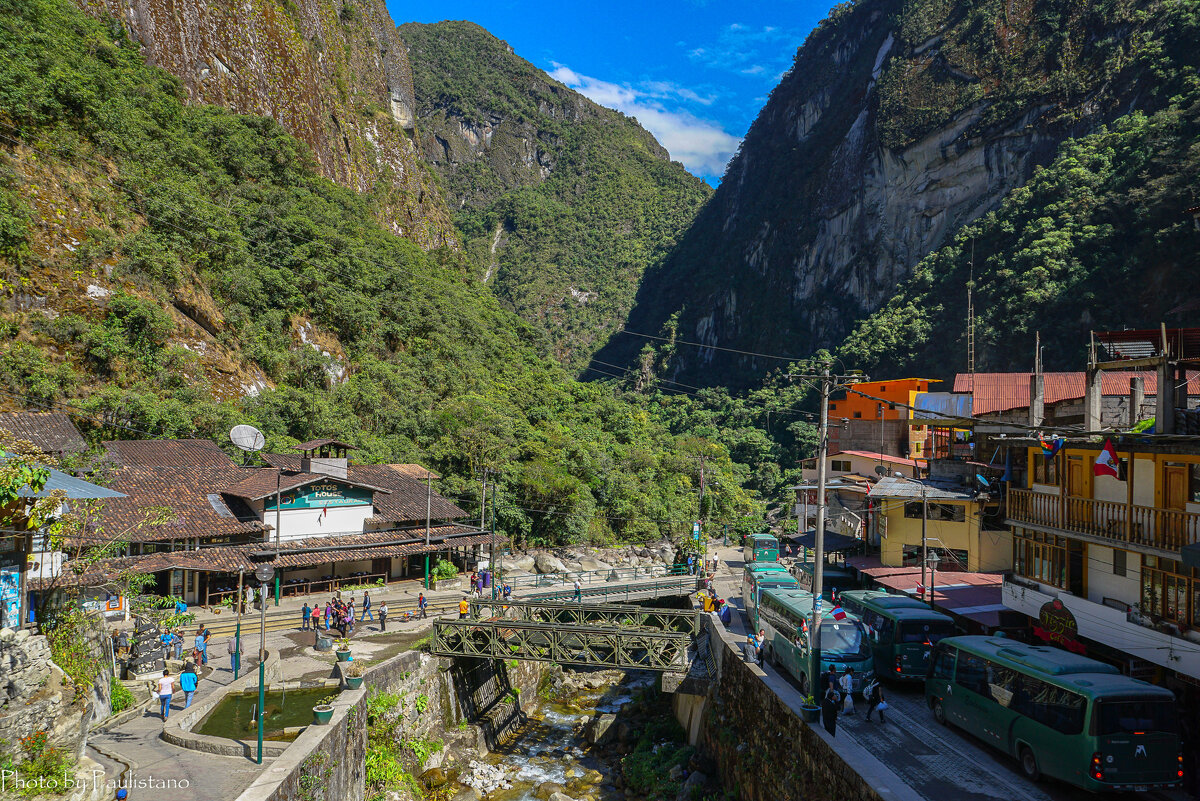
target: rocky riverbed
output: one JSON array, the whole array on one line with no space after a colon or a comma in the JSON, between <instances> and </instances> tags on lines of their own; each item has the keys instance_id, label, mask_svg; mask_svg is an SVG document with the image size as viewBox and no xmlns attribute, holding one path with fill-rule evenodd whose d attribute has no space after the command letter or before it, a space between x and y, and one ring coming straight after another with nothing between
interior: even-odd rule
<instances>
[{"instance_id":1,"label":"rocky riverbed","mask_svg":"<svg viewBox=\"0 0 1200 801\"><path fill-rule=\"evenodd\" d=\"M450 797L494 801L658 801L718 797L690 747L682 742L682 731L671 716L667 699L656 691L657 675L614 671L575 672L554 670L526 710L527 718L512 738L482 759L477 759L458 772L456 784L464 788Z\"/></svg>"}]
</instances>

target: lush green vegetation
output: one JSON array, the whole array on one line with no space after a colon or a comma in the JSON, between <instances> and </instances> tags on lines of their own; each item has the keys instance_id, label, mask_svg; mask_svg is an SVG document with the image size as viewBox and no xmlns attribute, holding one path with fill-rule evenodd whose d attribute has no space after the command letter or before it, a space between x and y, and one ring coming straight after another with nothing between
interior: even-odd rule
<instances>
[{"instance_id":1,"label":"lush green vegetation","mask_svg":"<svg viewBox=\"0 0 1200 801\"><path fill-rule=\"evenodd\" d=\"M1033 359L1034 331L1040 331L1049 369L1081 369L1087 342L1079 330L1121 329L1133 322L1165 321L1169 326L1193 322L1196 310L1191 289L1200 279L1195 221L1187 209L1196 204L1195 189L1200 178L1200 83L1193 72L1167 108L1154 114L1131 113L1103 131L1065 143L1054 162L1008 198L999 209L958 232L952 243L928 256L882 309L860 324L841 349L846 360L872 371L929 374L961 361L966 346L962 312L973 249L979 369L1029 369ZM1172 23L1200 37L1200 7L1178 5Z\"/></svg>"},{"instance_id":2,"label":"lush green vegetation","mask_svg":"<svg viewBox=\"0 0 1200 801\"><path fill-rule=\"evenodd\" d=\"M492 286L505 305L549 332L555 356L573 368L582 368L597 345L624 320L643 272L662 261L712 190L668 158L665 150L633 119L599 106L551 79L480 27L470 22L443 22L431 25L408 23L398 29L410 48L423 148L440 176L465 243L481 275L493 275ZM464 127L487 144L469 145L464 138Z\"/></svg>"},{"instance_id":3,"label":"lush green vegetation","mask_svg":"<svg viewBox=\"0 0 1200 801\"><path fill-rule=\"evenodd\" d=\"M639 396L621 394L609 385L576 383L550 358L542 334L502 307L474 277L469 262L445 251L429 254L377 226L363 198L316 175L309 152L271 120L183 104L178 80L146 64L118 24L92 21L65 0L0 0L0 167L13 178L0 184L7 257L0 260L7 294L44 297L57 316L29 310L5 315L0 355L0 390L39 403L64 403L95 420L92 437L135 436L112 422L157 436L203 436L224 442L231 424L249 421L268 433L268 447L279 449L314 436L337 436L358 445L364 461L424 461L445 475L440 491L477 507L479 472L485 467L501 472L497 527L529 542L605 542L681 532L697 512L700 454L716 487L707 493L716 515L730 518L753 510L725 446L677 437L655 418ZM88 284L113 287L109 297L87 299ZM268 386L255 396L246 393L256 379ZM319 338L322 351L305 343L304 335Z\"/></svg>"}]
</instances>

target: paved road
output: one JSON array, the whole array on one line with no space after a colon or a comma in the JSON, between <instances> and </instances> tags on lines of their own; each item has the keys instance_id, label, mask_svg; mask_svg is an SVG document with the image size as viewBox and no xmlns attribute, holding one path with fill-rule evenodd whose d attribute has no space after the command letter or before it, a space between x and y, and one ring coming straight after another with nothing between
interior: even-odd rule
<instances>
[{"instance_id":1,"label":"paved road","mask_svg":"<svg viewBox=\"0 0 1200 801\"><path fill-rule=\"evenodd\" d=\"M857 698L858 717L839 716L836 742L850 740L875 758L900 781L929 801L992 801L999 798L1021 801L1095 801L1098 796L1056 781L1029 782L1019 771L1016 761L965 733L936 723L926 705L922 686L884 685L889 706L886 724L864 721L865 704ZM719 549L722 566L716 581L717 588L739 611L742 562L741 552L733 549ZM775 680L782 697L791 692L797 705L801 696L798 685L788 674L765 664L762 670ZM1181 793L1149 793L1136 796L1141 801L1161 801L1187 798ZM740 614L731 629L746 633L744 618Z\"/></svg>"}]
</instances>

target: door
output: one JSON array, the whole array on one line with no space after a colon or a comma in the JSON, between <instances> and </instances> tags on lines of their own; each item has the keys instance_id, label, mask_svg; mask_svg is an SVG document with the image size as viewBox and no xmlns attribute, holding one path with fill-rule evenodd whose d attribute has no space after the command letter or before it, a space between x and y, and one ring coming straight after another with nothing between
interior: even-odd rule
<instances>
[{"instance_id":1,"label":"door","mask_svg":"<svg viewBox=\"0 0 1200 801\"><path fill-rule=\"evenodd\" d=\"M1070 457L1068 460L1068 471L1067 494L1072 497L1084 497L1083 472L1083 461L1082 457Z\"/></svg>"},{"instance_id":2,"label":"door","mask_svg":"<svg viewBox=\"0 0 1200 801\"><path fill-rule=\"evenodd\" d=\"M1164 470L1163 503L1164 509L1183 511L1186 507L1188 484L1188 476L1187 467L1180 465L1165 465ZM1160 528L1168 538L1167 542L1161 544L1167 547L1175 548L1185 544L1185 515L1168 512L1162 515L1163 519Z\"/></svg>"}]
</instances>

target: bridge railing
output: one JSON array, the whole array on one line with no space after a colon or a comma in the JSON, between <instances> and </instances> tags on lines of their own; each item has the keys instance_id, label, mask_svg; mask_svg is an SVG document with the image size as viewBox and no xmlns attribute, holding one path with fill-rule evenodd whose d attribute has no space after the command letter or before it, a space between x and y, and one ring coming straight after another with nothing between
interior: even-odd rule
<instances>
[{"instance_id":1,"label":"bridge railing","mask_svg":"<svg viewBox=\"0 0 1200 801\"><path fill-rule=\"evenodd\" d=\"M526 588L540 588L564 585L571 587L576 580L583 586L616 582L627 582L642 579L688 575L687 567L683 565L658 565L611 568L591 571L565 572L508 576L502 576L502 580L515 591Z\"/></svg>"},{"instance_id":2,"label":"bridge railing","mask_svg":"<svg viewBox=\"0 0 1200 801\"><path fill-rule=\"evenodd\" d=\"M696 576L685 575L673 577L661 577L635 583L622 583L585 586L581 584L579 600L602 603L625 602L674 596L694 592L699 584ZM564 589L540 588L528 588L521 594L523 599L549 601L555 600L566 601L575 600L576 595L573 587L569 586Z\"/></svg>"},{"instance_id":3,"label":"bridge railing","mask_svg":"<svg viewBox=\"0 0 1200 801\"><path fill-rule=\"evenodd\" d=\"M565 625L670 631L695 635L700 631L700 614L694 610L662 609L634 605L612 604L588 604L558 601L498 600L471 600L471 620L489 620L502 619L536 623L551 623Z\"/></svg>"}]
</instances>

